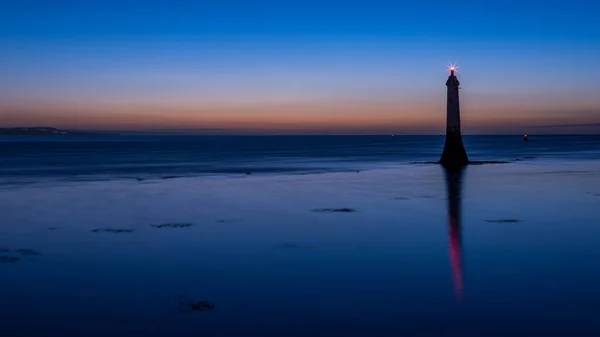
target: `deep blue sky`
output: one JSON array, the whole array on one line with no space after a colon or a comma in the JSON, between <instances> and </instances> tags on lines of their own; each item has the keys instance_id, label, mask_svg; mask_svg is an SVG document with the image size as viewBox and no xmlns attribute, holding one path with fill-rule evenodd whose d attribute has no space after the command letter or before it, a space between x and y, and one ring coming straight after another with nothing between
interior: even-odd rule
<instances>
[{"instance_id":1,"label":"deep blue sky","mask_svg":"<svg viewBox=\"0 0 600 337\"><path fill-rule=\"evenodd\" d=\"M285 39L292 37L329 37L342 38L365 37L394 37L458 38L462 41L474 41L482 39L535 39L550 42L563 39L570 41L598 41L600 34L598 19L600 4L596 1L442 1L314 1L310 0L262 1L249 0L191 1L47 1L3 1L1 35L7 39L24 37L77 39L108 37L192 38L201 37L265 37Z\"/></svg>"},{"instance_id":2,"label":"deep blue sky","mask_svg":"<svg viewBox=\"0 0 600 337\"><path fill-rule=\"evenodd\" d=\"M295 130L309 129L365 131L437 132L443 124L445 64L459 59L462 88L464 128L473 132L506 132L534 125L600 123L600 101L596 90L600 61L600 1L460 1L284 1L3 1L0 21L0 114L6 115L3 125L43 124L108 128L191 127L218 127ZM592 129L579 127L576 131L588 132Z\"/></svg>"}]
</instances>

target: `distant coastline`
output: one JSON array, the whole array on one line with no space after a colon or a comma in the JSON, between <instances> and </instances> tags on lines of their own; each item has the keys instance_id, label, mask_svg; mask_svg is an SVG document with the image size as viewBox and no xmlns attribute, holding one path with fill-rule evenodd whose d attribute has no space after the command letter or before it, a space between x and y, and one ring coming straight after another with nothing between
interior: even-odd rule
<instances>
[{"instance_id":1,"label":"distant coastline","mask_svg":"<svg viewBox=\"0 0 600 337\"><path fill-rule=\"evenodd\" d=\"M67 136L98 135L102 133L82 131L68 130L59 129L51 127L16 127L12 128L0 128L0 136L63 136Z\"/></svg>"}]
</instances>

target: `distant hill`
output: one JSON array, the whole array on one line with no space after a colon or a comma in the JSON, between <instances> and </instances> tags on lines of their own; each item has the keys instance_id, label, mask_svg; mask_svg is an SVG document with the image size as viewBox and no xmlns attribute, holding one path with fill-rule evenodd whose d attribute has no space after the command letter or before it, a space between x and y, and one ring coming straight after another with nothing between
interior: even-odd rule
<instances>
[{"instance_id":1,"label":"distant hill","mask_svg":"<svg viewBox=\"0 0 600 337\"><path fill-rule=\"evenodd\" d=\"M18 136L20 135L24 136L28 135L43 136L58 136L81 135L93 135L96 133L82 131L64 130L59 129L50 127L19 127L17 128L0 128L0 135L13 135Z\"/></svg>"}]
</instances>

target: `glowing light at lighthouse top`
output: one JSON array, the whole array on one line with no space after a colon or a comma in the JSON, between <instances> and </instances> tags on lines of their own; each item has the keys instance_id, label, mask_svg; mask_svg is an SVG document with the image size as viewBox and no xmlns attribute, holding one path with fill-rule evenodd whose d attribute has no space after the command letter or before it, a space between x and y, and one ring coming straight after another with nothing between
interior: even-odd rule
<instances>
[{"instance_id":1,"label":"glowing light at lighthouse top","mask_svg":"<svg viewBox=\"0 0 600 337\"><path fill-rule=\"evenodd\" d=\"M451 62L451 64L447 66L447 68L450 72L450 76L454 76L455 71L458 72L458 70L459 66L458 66L454 63L453 65Z\"/></svg>"}]
</instances>

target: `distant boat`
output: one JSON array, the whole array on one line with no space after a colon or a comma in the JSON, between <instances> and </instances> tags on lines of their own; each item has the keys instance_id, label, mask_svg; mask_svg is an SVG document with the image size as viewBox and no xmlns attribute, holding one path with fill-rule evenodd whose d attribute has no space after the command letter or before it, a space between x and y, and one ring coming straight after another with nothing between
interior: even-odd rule
<instances>
[{"instance_id":1,"label":"distant boat","mask_svg":"<svg viewBox=\"0 0 600 337\"><path fill-rule=\"evenodd\" d=\"M526 133L524 136L524 141L528 141L528 136Z\"/></svg>"}]
</instances>

